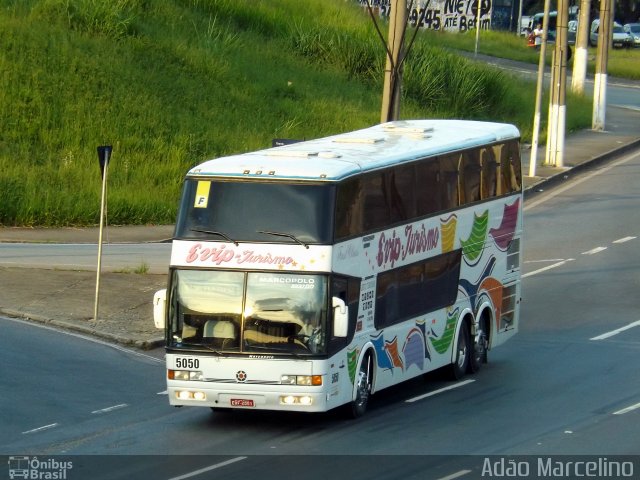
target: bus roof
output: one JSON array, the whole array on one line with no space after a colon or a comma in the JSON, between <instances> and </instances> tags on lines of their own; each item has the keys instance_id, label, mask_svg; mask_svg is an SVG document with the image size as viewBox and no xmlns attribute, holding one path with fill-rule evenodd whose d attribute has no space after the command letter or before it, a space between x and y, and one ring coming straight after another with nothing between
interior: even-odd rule
<instances>
[{"instance_id":1,"label":"bus roof","mask_svg":"<svg viewBox=\"0 0 640 480\"><path fill-rule=\"evenodd\" d=\"M507 124L460 120L407 120L386 123L347 133L236 155L209 160L191 169L186 176L258 179L287 179L317 181L335 181L365 172L412 160L506 140L519 138L519 132L515 126Z\"/></svg>"}]
</instances>

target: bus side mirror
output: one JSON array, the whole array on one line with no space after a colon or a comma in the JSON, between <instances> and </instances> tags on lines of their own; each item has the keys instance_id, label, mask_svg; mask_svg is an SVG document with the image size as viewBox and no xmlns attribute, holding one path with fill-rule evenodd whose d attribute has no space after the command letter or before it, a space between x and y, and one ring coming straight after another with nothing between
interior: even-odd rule
<instances>
[{"instance_id":1,"label":"bus side mirror","mask_svg":"<svg viewBox=\"0 0 640 480\"><path fill-rule=\"evenodd\" d=\"M153 304L153 315L155 327L160 329L164 329L166 322L165 314L166 312L166 289L157 291L154 295Z\"/></svg>"},{"instance_id":2,"label":"bus side mirror","mask_svg":"<svg viewBox=\"0 0 640 480\"><path fill-rule=\"evenodd\" d=\"M337 297L332 297L333 317L333 337L347 337L348 331L348 308L345 303L341 298Z\"/></svg>"}]
</instances>

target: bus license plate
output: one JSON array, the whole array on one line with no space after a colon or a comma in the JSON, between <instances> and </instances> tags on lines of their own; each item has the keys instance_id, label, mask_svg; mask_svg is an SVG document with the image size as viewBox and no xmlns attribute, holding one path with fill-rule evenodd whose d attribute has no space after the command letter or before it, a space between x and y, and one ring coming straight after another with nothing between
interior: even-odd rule
<instances>
[{"instance_id":1,"label":"bus license plate","mask_svg":"<svg viewBox=\"0 0 640 480\"><path fill-rule=\"evenodd\" d=\"M255 406L254 401L255 400L249 399L230 399L230 402L231 406L236 407L253 407Z\"/></svg>"}]
</instances>

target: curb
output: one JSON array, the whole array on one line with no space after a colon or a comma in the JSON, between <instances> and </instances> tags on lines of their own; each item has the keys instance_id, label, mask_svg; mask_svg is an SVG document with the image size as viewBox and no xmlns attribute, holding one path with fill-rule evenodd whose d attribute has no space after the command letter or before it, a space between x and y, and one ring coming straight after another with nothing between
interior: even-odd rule
<instances>
[{"instance_id":1,"label":"curb","mask_svg":"<svg viewBox=\"0 0 640 480\"><path fill-rule=\"evenodd\" d=\"M542 192L541 187L552 188L566 181L570 176L574 176L590 169L595 168L616 158L623 155L629 151L634 149L640 147L640 138L626 144L608 151L602 154L585 161L556 174L548 177L524 189L523 193L525 200L533 197Z\"/></svg>"}]
</instances>

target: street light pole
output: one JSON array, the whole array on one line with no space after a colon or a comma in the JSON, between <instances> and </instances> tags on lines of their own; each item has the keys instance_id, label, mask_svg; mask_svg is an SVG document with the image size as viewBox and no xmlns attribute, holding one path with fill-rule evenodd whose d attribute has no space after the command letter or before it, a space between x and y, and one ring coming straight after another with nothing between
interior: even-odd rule
<instances>
[{"instance_id":1,"label":"street light pole","mask_svg":"<svg viewBox=\"0 0 640 480\"><path fill-rule=\"evenodd\" d=\"M99 146L97 150L102 173L102 185L101 202L99 228L98 257L97 262L96 281L95 296L93 321L97 323L98 319L101 268L102 254L103 232L105 213L106 208L107 178L109 163L112 151L112 146L107 145L105 146Z\"/></svg>"}]
</instances>

